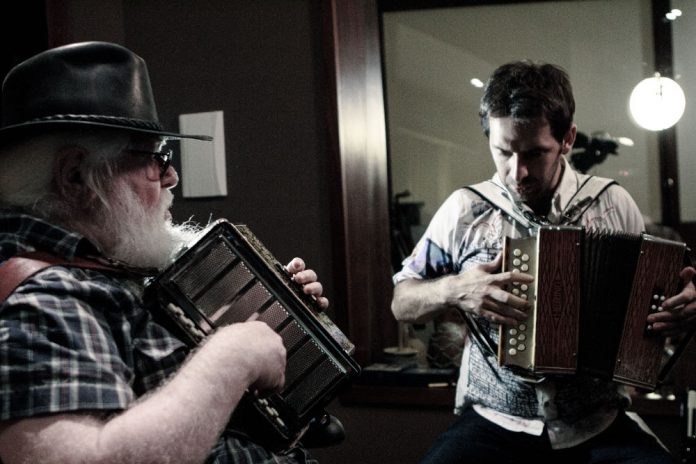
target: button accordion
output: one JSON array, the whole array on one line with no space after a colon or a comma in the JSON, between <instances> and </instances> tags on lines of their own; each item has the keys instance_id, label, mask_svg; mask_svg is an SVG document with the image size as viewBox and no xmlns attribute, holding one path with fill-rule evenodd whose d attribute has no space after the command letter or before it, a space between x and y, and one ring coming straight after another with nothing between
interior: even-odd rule
<instances>
[{"instance_id":1,"label":"button accordion","mask_svg":"<svg viewBox=\"0 0 696 464\"><path fill-rule=\"evenodd\" d=\"M536 278L531 284L516 283L508 287L509 291L530 301L531 309L527 321L516 326L501 325L499 330L498 363L527 376L583 373L646 389L656 388L664 358L665 337L651 332L645 321L649 313L661 310L661 302L679 291L679 273L685 261L687 246L683 243L654 237L646 234L636 235L617 232L587 232L582 227L560 226L543 226L535 237L512 239L506 237L503 250L503 271L523 271Z\"/></svg>"},{"instance_id":2,"label":"button accordion","mask_svg":"<svg viewBox=\"0 0 696 464\"><path fill-rule=\"evenodd\" d=\"M248 320L251 316L265 322L281 336L287 351L285 384L281 391L262 398L247 390L231 419L230 428L246 435L273 450L283 449L296 442L312 420L323 415L323 407L335 397L339 388L360 372L360 367L352 357L354 346L319 307L313 297L306 295L299 284L293 281L281 263L277 261L247 227L219 220L209 226L202 237L149 285L148 290L154 293L160 305L194 347L217 327Z\"/></svg>"}]
</instances>

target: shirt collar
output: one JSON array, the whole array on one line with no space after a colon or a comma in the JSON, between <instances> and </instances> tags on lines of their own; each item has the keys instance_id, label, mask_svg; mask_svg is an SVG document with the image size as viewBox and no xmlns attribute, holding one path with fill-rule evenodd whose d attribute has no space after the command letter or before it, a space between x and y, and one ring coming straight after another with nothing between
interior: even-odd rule
<instances>
[{"instance_id":1,"label":"shirt collar","mask_svg":"<svg viewBox=\"0 0 696 464\"><path fill-rule=\"evenodd\" d=\"M16 209L5 209L0 211L0 261L22 252L39 250L49 252L70 260L80 256L99 254L98 248L83 236Z\"/></svg>"}]
</instances>

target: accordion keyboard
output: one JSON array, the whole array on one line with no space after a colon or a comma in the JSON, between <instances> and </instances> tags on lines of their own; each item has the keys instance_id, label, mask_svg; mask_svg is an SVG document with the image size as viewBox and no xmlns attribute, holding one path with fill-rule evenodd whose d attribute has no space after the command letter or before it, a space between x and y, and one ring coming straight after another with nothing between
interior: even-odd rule
<instances>
[{"instance_id":1,"label":"accordion keyboard","mask_svg":"<svg viewBox=\"0 0 696 464\"><path fill-rule=\"evenodd\" d=\"M515 326L503 326L500 333L499 352L499 359L509 366L517 366L524 369L532 370L534 366L534 349L535 329L534 318L536 311L535 305L536 297L534 290L534 285L515 282L506 289L517 296L527 300L531 303L530 316L528 320ZM506 240L506 245L504 250L503 271L522 272L535 275L537 266L536 253L536 242L532 239L521 239L515 241L514 246L510 246L510 242Z\"/></svg>"}]
</instances>

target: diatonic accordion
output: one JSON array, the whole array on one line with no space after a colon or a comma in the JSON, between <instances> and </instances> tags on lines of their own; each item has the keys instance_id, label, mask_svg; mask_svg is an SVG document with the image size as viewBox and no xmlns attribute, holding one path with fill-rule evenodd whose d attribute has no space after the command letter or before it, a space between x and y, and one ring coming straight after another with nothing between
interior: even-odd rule
<instances>
[{"instance_id":1,"label":"diatonic accordion","mask_svg":"<svg viewBox=\"0 0 696 464\"><path fill-rule=\"evenodd\" d=\"M247 320L253 316L266 323L280 335L287 350L285 384L281 391L262 398L250 391L246 392L231 421L231 428L241 432L273 450L283 449L296 441L312 419L323 414L323 407L335 397L340 387L360 372L360 367L352 357L354 346L320 308L313 297L306 295L284 268L246 226L219 220L209 226L203 236L151 283L149 290L154 291L161 306L188 338L191 345L195 346L218 327Z\"/></svg>"},{"instance_id":2,"label":"diatonic accordion","mask_svg":"<svg viewBox=\"0 0 696 464\"><path fill-rule=\"evenodd\" d=\"M508 287L511 292L529 300L532 306L527 321L516 326L501 325L499 330L498 363L526 375L582 373L646 389L655 389L664 360L665 338L651 331L646 322L648 314L661 310L661 302L678 292L679 273L684 263L687 248L684 243L659 238L645 234L637 235L615 232L589 232L580 227L562 226L543 226L535 237L512 239L506 237L503 250L503 271L516 270L532 274L536 279L530 284L516 283Z\"/></svg>"}]
</instances>

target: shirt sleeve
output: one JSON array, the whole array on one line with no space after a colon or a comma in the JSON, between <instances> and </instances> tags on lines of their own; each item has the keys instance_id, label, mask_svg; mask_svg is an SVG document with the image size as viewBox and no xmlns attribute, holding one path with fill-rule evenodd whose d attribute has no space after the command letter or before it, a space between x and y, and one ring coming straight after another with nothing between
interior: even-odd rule
<instances>
[{"instance_id":1,"label":"shirt sleeve","mask_svg":"<svg viewBox=\"0 0 696 464\"><path fill-rule=\"evenodd\" d=\"M619 201L625 204L626 215L624 220L626 229L634 233L640 233L645 231L645 224L643 216L634 200L626 190L620 187L617 190L623 191L620 193L621 199Z\"/></svg>"},{"instance_id":2,"label":"shirt sleeve","mask_svg":"<svg viewBox=\"0 0 696 464\"><path fill-rule=\"evenodd\" d=\"M626 189L616 184L608 188L606 194L598 196L599 208L592 214L585 218L586 224L589 228L600 229L618 230L633 234L639 234L645 230L645 225L642 215L638 206Z\"/></svg>"},{"instance_id":3,"label":"shirt sleeve","mask_svg":"<svg viewBox=\"0 0 696 464\"><path fill-rule=\"evenodd\" d=\"M467 216L469 209L464 191L460 189L451 194L439 208L436 212L425 231L412 252L402 263L402 269L393 276L393 281L395 285L404 280L411 279L421 279L434 278L454 272L455 264L453 254L454 244L457 228L462 218Z\"/></svg>"},{"instance_id":4,"label":"shirt sleeve","mask_svg":"<svg viewBox=\"0 0 696 464\"><path fill-rule=\"evenodd\" d=\"M57 266L43 271L22 284L0 307L0 420L29 417L41 414L85 410L122 410L135 398L131 385L133 376L132 361L127 354L119 351L117 339L126 337L129 332L128 323L123 314L122 306L132 304L133 295L108 283L108 277L102 280L85 277L85 270L68 270Z\"/></svg>"}]
</instances>

